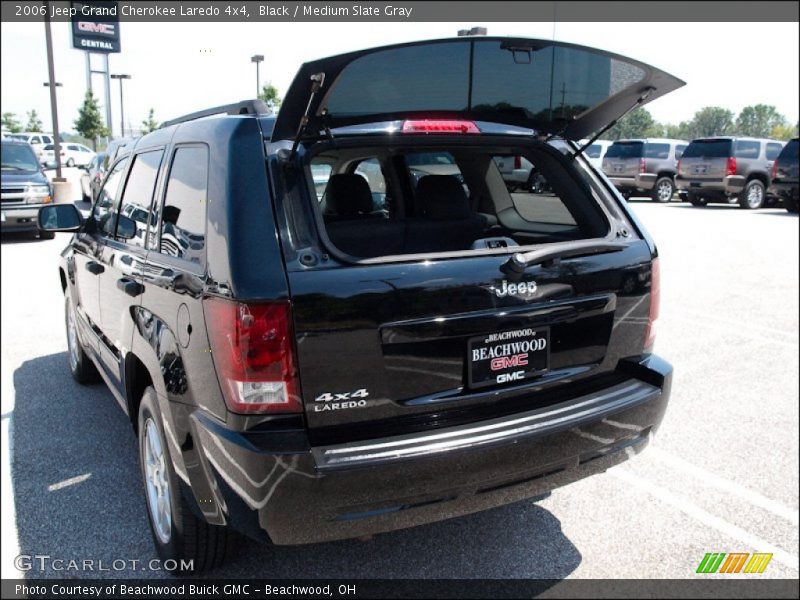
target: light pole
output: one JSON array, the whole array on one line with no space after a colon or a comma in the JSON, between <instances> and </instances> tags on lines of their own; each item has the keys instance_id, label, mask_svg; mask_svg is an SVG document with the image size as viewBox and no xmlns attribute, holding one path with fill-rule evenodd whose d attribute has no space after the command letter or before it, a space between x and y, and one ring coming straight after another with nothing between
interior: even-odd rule
<instances>
[{"instance_id":1,"label":"light pole","mask_svg":"<svg viewBox=\"0 0 800 600\"><path fill-rule=\"evenodd\" d=\"M49 2L45 2L45 36L48 67L48 85L50 94L51 114L53 130L54 146L54 150L56 162L56 177L60 182L62 178L60 154L60 137L57 112L56 87L52 42L50 19Z\"/></svg>"},{"instance_id":2,"label":"light pole","mask_svg":"<svg viewBox=\"0 0 800 600\"><path fill-rule=\"evenodd\" d=\"M251 57L251 62L256 63L256 73L257 91L256 98L258 98L261 90L260 87L260 72L259 67L260 63L264 60L264 55L255 55Z\"/></svg>"},{"instance_id":3,"label":"light pole","mask_svg":"<svg viewBox=\"0 0 800 600\"><path fill-rule=\"evenodd\" d=\"M124 137L124 114L123 91L123 83L122 83L124 79L131 79L131 76L127 74L110 74L110 79L119 79L120 89L120 101L121 123L121 137L125 138Z\"/></svg>"}]
</instances>

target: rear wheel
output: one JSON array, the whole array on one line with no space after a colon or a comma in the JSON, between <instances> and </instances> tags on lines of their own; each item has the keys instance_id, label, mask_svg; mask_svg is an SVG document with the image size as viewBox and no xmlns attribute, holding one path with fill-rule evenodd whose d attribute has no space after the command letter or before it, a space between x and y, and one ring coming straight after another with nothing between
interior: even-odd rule
<instances>
[{"instance_id":1,"label":"rear wheel","mask_svg":"<svg viewBox=\"0 0 800 600\"><path fill-rule=\"evenodd\" d=\"M55 235L55 233L51 231L46 231L40 230L38 234L38 235L40 239L47 240L54 239Z\"/></svg>"},{"instance_id":2,"label":"rear wheel","mask_svg":"<svg viewBox=\"0 0 800 600\"><path fill-rule=\"evenodd\" d=\"M707 200L699 195L693 193L689 193L687 197L688 201L694 206L699 207L703 207L707 205Z\"/></svg>"},{"instance_id":3,"label":"rear wheel","mask_svg":"<svg viewBox=\"0 0 800 600\"><path fill-rule=\"evenodd\" d=\"M739 196L739 204L741 208L752 210L760 208L763 205L765 197L765 191L764 184L760 181L755 179L748 182L744 189Z\"/></svg>"},{"instance_id":4,"label":"rear wheel","mask_svg":"<svg viewBox=\"0 0 800 600\"><path fill-rule=\"evenodd\" d=\"M79 384L86 384L95 382L99 380L99 375L94 365L84 351L77 332L77 326L75 310L68 292L65 298L65 319L67 339L69 365L72 376Z\"/></svg>"},{"instance_id":5,"label":"rear wheel","mask_svg":"<svg viewBox=\"0 0 800 600\"><path fill-rule=\"evenodd\" d=\"M74 159L70 158L66 161L66 166L69 167L74 167L75 163Z\"/></svg>"},{"instance_id":6,"label":"rear wheel","mask_svg":"<svg viewBox=\"0 0 800 600\"><path fill-rule=\"evenodd\" d=\"M147 509L153 538L159 557L164 561L175 561L176 574L206 571L221 565L230 549L232 540L229 528L209 524L197 517L184 497L172 464L157 403L156 392L152 387L147 387L143 395L138 414L138 431L141 469L145 488Z\"/></svg>"},{"instance_id":7,"label":"rear wheel","mask_svg":"<svg viewBox=\"0 0 800 600\"><path fill-rule=\"evenodd\" d=\"M662 203L666 203L671 200L675 190L674 184L672 178L668 176L663 176L658 179L651 193L652 200Z\"/></svg>"}]
</instances>

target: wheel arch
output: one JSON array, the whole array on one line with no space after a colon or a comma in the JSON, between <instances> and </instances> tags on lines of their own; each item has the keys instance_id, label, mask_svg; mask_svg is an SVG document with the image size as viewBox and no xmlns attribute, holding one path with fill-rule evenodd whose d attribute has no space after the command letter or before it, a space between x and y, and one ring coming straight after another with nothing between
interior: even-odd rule
<instances>
[{"instance_id":1,"label":"wheel arch","mask_svg":"<svg viewBox=\"0 0 800 600\"><path fill-rule=\"evenodd\" d=\"M134 430L138 434L138 415L140 403L145 390L149 386L153 386L154 380L149 370L141 359L135 354L131 352L127 356L125 362L124 374L125 378L125 395L129 419Z\"/></svg>"},{"instance_id":2,"label":"wheel arch","mask_svg":"<svg viewBox=\"0 0 800 600\"><path fill-rule=\"evenodd\" d=\"M766 188L769 184L769 179L766 173L763 173L759 171L751 172L747 177L746 182L748 183L753 180L759 180Z\"/></svg>"}]
</instances>

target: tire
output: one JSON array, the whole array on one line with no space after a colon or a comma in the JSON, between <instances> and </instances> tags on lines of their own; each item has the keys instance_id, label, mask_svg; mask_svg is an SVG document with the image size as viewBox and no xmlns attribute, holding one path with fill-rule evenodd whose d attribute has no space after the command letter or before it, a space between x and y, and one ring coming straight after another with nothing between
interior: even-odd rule
<instances>
[{"instance_id":1,"label":"tire","mask_svg":"<svg viewBox=\"0 0 800 600\"><path fill-rule=\"evenodd\" d=\"M75 166L75 162L74 159L70 158L66 161L66 166L69 167L73 167Z\"/></svg>"},{"instance_id":2,"label":"tire","mask_svg":"<svg viewBox=\"0 0 800 600\"><path fill-rule=\"evenodd\" d=\"M651 193L651 197L654 202L665 203L671 201L675 191L675 186L671 176L664 176L659 178L658 178Z\"/></svg>"},{"instance_id":3,"label":"tire","mask_svg":"<svg viewBox=\"0 0 800 600\"><path fill-rule=\"evenodd\" d=\"M787 211L792 214L798 214L799 204L798 198L785 198L784 201L784 205Z\"/></svg>"},{"instance_id":4,"label":"tire","mask_svg":"<svg viewBox=\"0 0 800 600\"><path fill-rule=\"evenodd\" d=\"M55 233L56 232L39 230L38 235L40 239L45 240L50 240L55 238Z\"/></svg>"},{"instance_id":5,"label":"tire","mask_svg":"<svg viewBox=\"0 0 800 600\"><path fill-rule=\"evenodd\" d=\"M212 525L197 517L184 497L170 457L155 391L152 387L147 387L141 400L138 417L138 442L141 471L145 492L145 502L153 540L161 561L176 561L176 569L172 574L180 575L207 571L221 565L232 548L232 535L228 527ZM180 568L190 560L190 568ZM154 511L158 514L157 518L153 516Z\"/></svg>"},{"instance_id":6,"label":"tire","mask_svg":"<svg viewBox=\"0 0 800 600\"><path fill-rule=\"evenodd\" d=\"M744 209L751 210L757 209L763 206L765 198L765 188L763 183L760 180L754 179L747 183L743 191L739 194L739 198L738 202L740 207Z\"/></svg>"},{"instance_id":7,"label":"tire","mask_svg":"<svg viewBox=\"0 0 800 600\"><path fill-rule=\"evenodd\" d=\"M705 207L708 203L706 199L693 193L688 193L687 199L693 206L698 207Z\"/></svg>"},{"instance_id":8,"label":"tire","mask_svg":"<svg viewBox=\"0 0 800 600\"><path fill-rule=\"evenodd\" d=\"M75 311L68 290L65 299L65 322L68 350L68 363L72 376L79 384L84 385L97 382L100 378L95 366L85 352L83 348L77 333L77 325Z\"/></svg>"}]
</instances>

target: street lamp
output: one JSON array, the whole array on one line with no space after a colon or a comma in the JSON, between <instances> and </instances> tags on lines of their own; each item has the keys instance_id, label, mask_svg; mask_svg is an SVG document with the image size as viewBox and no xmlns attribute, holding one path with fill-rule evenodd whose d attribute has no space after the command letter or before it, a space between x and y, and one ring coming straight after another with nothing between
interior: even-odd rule
<instances>
[{"instance_id":1,"label":"street lamp","mask_svg":"<svg viewBox=\"0 0 800 600\"><path fill-rule=\"evenodd\" d=\"M121 123L121 137L124 137L124 115L123 92L123 86L122 81L125 79L131 79L131 76L127 74L109 74L110 78L114 79L118 79L120 84L120 101Z\"/></svg>"},{"instance_id":2,"label":"street lamp","mask_svg":"<svg viewBox=\"0 0 800 600\"><path fill-rule=\"evenodd\" d=\"M260 87L260 74L259 67L260 63L264 60L264 55L255 55L251 57L251 62L256 63L256 73L257 91L256 98L258 98L261 90Z\"/></svg>"}]
</instances>

